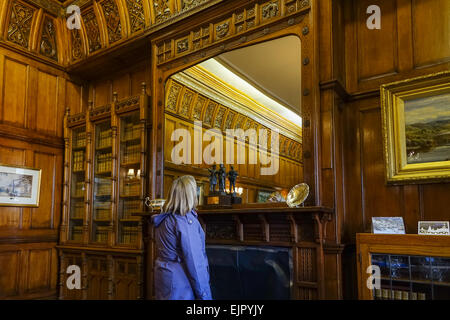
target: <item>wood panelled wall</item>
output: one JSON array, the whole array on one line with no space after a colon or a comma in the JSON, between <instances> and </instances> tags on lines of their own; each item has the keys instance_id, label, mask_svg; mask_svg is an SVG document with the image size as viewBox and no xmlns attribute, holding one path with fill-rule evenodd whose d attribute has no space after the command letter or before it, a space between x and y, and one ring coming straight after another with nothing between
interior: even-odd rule
<instances>
[{"instance_id":1,"label":"wood panelled wall","mask_svg":"<svg viewBox=\"0 0 450 320\"><path fill-rule=\"evenodd\" d=\"M353 248L356 233L370 231L371 218L375 216L403 216L407 233L416 233L418 220L450 220L450 211L446 203L450 190L450 183L387 186L385 182L379 89L382 84L450 69L450 2L446 0L367 0L355 1L332 1L320 1L320 15L321 28L319 38L320 47L321 109L322 178L321 204L335 206L337 220L335 225L330 224L327 234L347 246L342 263L344 297L356 299L356 261ZM366 21L369 16L366 12L368 5L378 5L381 10L381 30L369 30L366 26ZM324 259L327 266L326 277L340 262L330 255ZM330 275L327 282L329 292L334 291L339 280Z\"/></svg>"},{"instance_id":2,"label":"wood panelled wall","mask_svg":"<svg viewBox=\"0 0 450 320\"><path fill-rule=\"evenodd\" d=\"M82 109L82 90L80 86L67 79L64 72L4 48L0 49L0 163L21 166L42 168L40 203L39 208L26 208L0 207L0 298L10 297L35 298L56 297L57 265L57 253L55 247L57 243L62 204L63 158L63 117L67 102L74 109Z\"/></svg>"},{"instance_id":3,"label":"wood panelled wall","mask_svg":"<svg viewBox=\"0 0 450 320\"><path fill-rule=\"evenodd\" d=\"M89 93L89 100L93 102L93 107L105 106L113 101L113 95L116 91L119 100L128 97L140 94L142 89L141 84L145 82L147 85L147 95L150 91L150 61L142 61L142 58L146 58L144 53L137 61L130 66L125 66L115 73L101 76L97 78L90 79L87 85Z\"/></svg>"},{"instance_id":4,"label":"wood panelled wall","mask_svg":"<svg viewBox=\"0 0 450 320\"><path fill-rule=\"evenodd\" d=\"M386 186L384 179L384 168L379 90L380 84L450 69L450 2L446 0L398 0L396 1L354 1L345 8L346 65L346 87L349 94L375 90L371 96L355 95L352 100L345 103L343 114L344 127L344 155L345 189L353 192L347 192L344 234L344 240L353 242L356 233L370 228L371 216L404 216L407 233L417 233L417 220L449 220L450 211L445 203L450 191L450 184L435 184L392 186ZM365 11L369 4L376 4L380 6L382 14L381 30L367 30L365 23L366 16Z\"/></svg>"}]
</instances>

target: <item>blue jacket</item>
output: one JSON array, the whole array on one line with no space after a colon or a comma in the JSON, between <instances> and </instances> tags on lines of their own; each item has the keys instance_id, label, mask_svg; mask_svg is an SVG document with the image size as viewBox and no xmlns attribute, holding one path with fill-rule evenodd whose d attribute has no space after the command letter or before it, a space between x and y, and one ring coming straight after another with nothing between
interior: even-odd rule
<instances>
[{"instance_id":1,"label":"blue jacket","mask_svg":"<svg viewBox=\"0 0 450 320\"><path fill-rule=\"evenodd\" d=\"M155 227L155 234L156 256L154 278L156 299L161 300L212 300L210 286L209 267L205 249L205 234L199 222L195 211L191 211L184 216L178 214L166 213L152 216L152 221Z\"/></svg>"}]
</instances>

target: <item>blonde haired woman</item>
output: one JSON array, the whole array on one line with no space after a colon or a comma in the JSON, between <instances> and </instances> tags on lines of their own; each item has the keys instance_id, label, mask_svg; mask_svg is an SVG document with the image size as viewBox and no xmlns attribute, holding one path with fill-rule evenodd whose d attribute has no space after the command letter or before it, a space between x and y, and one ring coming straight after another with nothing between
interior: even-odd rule
<instances>
[{"instance_id":1,"label":"blonde haired woman","mask_svg":"<svg viewBox=\"0 0 450 320\"><path fill-rule=\"evenodd\" d=\"M155 226L155 239L157 255L154 278L156 300L212 300L209 282L209 268L205 248L205 234L197 218L195 210L197 203L197 187L195 179L191 176L183 176L173 181L168 198L163 207L162 214L152 216L152 221Z\"/></svg>"}]
</instances>

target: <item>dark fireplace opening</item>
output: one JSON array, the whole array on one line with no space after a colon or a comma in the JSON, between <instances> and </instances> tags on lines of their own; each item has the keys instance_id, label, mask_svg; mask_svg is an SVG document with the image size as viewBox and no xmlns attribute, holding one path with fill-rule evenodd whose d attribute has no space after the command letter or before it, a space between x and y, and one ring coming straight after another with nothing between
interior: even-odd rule
<instances>
[{"instance_id":1,"label":"dark fireplace opening","mask_svg":"<svg viewBox=\"0 0 450 320\"><path fill-rule=\"evenodd\" d=\"M265 246L242 246L220 245L207 245L206 250L209 262L212 295L214 300L287 300L291 298L293 277L292 254L292 250L288 248Z\"/></svg>"}]
</instances>

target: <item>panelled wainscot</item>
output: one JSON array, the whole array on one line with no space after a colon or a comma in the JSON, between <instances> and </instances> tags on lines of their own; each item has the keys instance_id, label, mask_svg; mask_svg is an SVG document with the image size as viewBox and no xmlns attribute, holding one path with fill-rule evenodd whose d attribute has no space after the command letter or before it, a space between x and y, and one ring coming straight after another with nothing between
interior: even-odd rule
<instances>
[{"instance_id":1,"label":"panelled wainscot","mask_svg":"<svg viewBox=\"0 0 450 320\"><path fill-rule=\"evenodd\" d=\"M144 240L142 218L133 214L144 211L143 199L146 192L146 177L147 159L146 146L149 127L148 110L148 99L145 82L140 95L118 100L116 92L112 103L105 106L95 107L90 103L87 112L74 115L65 114L65 153L64 208L61 229L59 249L60 261L60 299L143 299L144 291L143 280ZM70 290L67 286L67 268L72 265L80 266L81 272L81 290Z\"/></svg>"}]
</instances>

